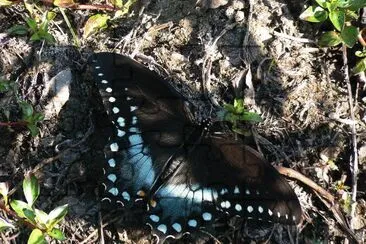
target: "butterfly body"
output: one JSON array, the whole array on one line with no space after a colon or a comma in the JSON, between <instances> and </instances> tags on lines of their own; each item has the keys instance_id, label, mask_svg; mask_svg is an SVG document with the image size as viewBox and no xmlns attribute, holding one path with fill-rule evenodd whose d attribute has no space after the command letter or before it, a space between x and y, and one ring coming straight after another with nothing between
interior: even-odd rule
<instances>
[{"instance_id":1,"label":"butterfly body","mask_svg":"<svg viewBox=\"0 0 366 244\"><path fill-rule=\"evenodd\" d=\"M126 57L111 53L97 53L90 60L96 82L108 115L115 128L114 134L110 136L105 152L106 159L104 184L106 197L120 203L126 207L134 206L141 199L146 205L145 223L152 227L153 232L163 239L169 236L179 237L188 232L196 231L202 227L209 229L217 219L227 216L239 216L246 219L253 219L286 224L297 224L301 217L301 209L296 196L288 184L271 165L266 162L256 151L228 135L217 135L192 122L192 111L188 101L172 88L170 84L143 66Z\"/></svg>"}]
</instances>

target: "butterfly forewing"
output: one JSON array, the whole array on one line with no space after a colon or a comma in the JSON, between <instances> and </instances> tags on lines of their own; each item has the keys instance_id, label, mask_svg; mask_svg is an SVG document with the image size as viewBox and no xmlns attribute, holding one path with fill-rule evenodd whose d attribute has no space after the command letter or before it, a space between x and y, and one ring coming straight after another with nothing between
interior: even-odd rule
<instances>
[{"instance_id":1,"label":"butterfly forewing","mask_svg":"<svg viewBox=\"0 0 366 244\"><path fill-rule=\"evenodd\" d=\"M172 156L182 145L185 135L190 133L191 124L183 111L184 99L163 81L149 71L133 62L126 57L109 53L99 53L92 56L92 67L98 88L107 112L115 128L114 134L110 136L109 143L106 148L106 173L105 184L108 195L125 204L133 203L135 199L146 196L153 186L156 180Z\"/></svg>"},{"instance_id":2,"label":"butterfly forewing","mask_svg":"<svg viewBox=\"0 0 366 244\"><path fill-rule=\"evenodd\" d=\"M145 216L145 222L151 226L154 233L163 240L168 236L179 237L185 233L199 230L202 226L211 230L214 222L224 216L239 216L249 220L253 219L286 224L297 224L301 218L301 209L297 198L289 185L270 164L265 161L256 151L229 136L218 137L206 132L203 126L194 125L191 121L186 107L187 101L164 80L146 68L126 57L110 53L100 53L93 56L91 64L96 82L106 110L115 128L114 134L110 136L105 152L106 157L104 181L106 196L127 205L134 206L136 199L143 199L148 209Z\"/></svg>"}]
</instances>

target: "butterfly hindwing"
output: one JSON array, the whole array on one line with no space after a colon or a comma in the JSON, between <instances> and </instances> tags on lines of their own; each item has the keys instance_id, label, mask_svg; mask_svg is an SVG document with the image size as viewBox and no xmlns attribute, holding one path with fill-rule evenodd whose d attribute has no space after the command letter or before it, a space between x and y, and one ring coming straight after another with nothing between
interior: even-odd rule
<instances>
[{"instance_id":1,"label":"butterfly hindwing","mask_svg":"<svg viewBox=\"0 0 366 244\"><path fill-rule=\"evenodd\" d=\"M184 162L173 177L164 183L154 196L153 206L149 209L146 221L153 227L153 231L159 236L165 235L177 237L186 232L196 231L203 227L207 229L211 228L216 219L227 216L239 216L249 220L276 222L290 225L298 223L301 218L301 209L296 196L287 182L254 150L246 146L240 141L236 141L224 138L218 138L208 135L201 140L197 145L192 145L193 150L190 150L180 157Z\"/></svg>"}]
</instances>

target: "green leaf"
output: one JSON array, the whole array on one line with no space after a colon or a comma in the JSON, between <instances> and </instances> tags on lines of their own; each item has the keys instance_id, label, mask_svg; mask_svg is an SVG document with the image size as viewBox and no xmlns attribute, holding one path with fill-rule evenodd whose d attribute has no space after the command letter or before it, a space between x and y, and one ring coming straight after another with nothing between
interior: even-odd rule
<instances>
[{"instance_id":1,"label":"green leaf","mask_svg":"<svg viewBox=\"0 0 366 244\"><path fill-rule=\"evenodd\" d=\"M32 207L34 204L40 193L40 187L37 178L32 174L28 174L23 181L23 191L26 199L30 207Z\"/></svg>"},{"instance_id":2,"label":"green leaf","mask_svg":"<svg viewBox=\"0 0 366 244\"><path fill-rule=\"evenodd\" d=\"M366 70L366 58L365 58L361 59L361 60L357 62L356 66L353 68L352 73L355 74L362 72Z\"/></svg>"},{"instance_id":3,"label":"green leaf","mask_svg":"<svg viewBox=\"0 0 366 244\"><path fill-rule=\"evenodd\" d=\"M333 1L335 0L332 0L328 1L325 3L326 7L329 11L330 12L331 12L337 9L338 5L337 0Z\"/></svg>"},{"instance_id":4,"label":"green leaf","mask_svg":"<svg viewBox=\"0 0 366 244\"><path fill-rule=\"evenodd\" d=\"M54 0L53 3L56 6L65 8L75 5L75 2L72 0Z\"/></svg>"},{"instance_id":5,"label":"green leaf","mask_svg":"<svg viewBox=\"0 0 366 244\"><path fill-rule=\"evenodd\" d=\"M358 57L363 58L361 57L366 57L366 49L362 51L359 50L355 52L355 55Z\"/></svg>"},{"instance_id":6,"label":"green leaf","mask_svg":"<svg viewBox=\"0 0 366 244\"><path fill-rule=\"evenodd\" d=\"M35 210L35 219L38 224L42 226L42 228L47 229L46 224L48 220L48 214L43 211L39 209L35 209L34 212Z\"/></svg>"},{"instance_id":7,"label":"green leaf","mask_svg":"<svg viewBox=\"0 0 366 244\"><path fill-rule=\"evenodd\" d=\"M114 18L118 18L123 16L129 13L131 6L137 2L137 0L128 0L125 4L120 7L120 10L116 11ZM117 2L116 4L117 4L116 6L120 4L119 2L122 0L113 0Z\"/></svg>"},{"instance_id":8,"label":"green leaf","mask_svg":"<svg viewBox=\"0 0 366 244\"><path fill-rule=\"evenodd\" d=\"M22 116L23 120L27 120L32 117L34 110L33 112L33 108L32 105L31 105L24 101L20 102L19 104L22 111Z\"/></svg>"},{"instance_id":9,"label":"green leaf","mask_svg":"<svg viewBox=\"0 0 366 244\"><path fill-rule=\"evenodd\" d=\"M345 8L356 11L361 8L366 6L366 1L364 0L337 0L337 3L338 7L343 8Z\"/></svg>"},{"instance_id":10,"label":"green leaf","mask_svg":"<svg viewBox=\"0 0 366 244\"><path fill-rule=\"evenodd\" d=\"M111 4L115 7L121 9L123 6L123 1L121 0L111 0L110 3Z\"/></svg>"},{"instance_id":11,"label":"green leaf","mask_svg":"<svg viewBox=\"0 0 366 244\"><path fill-rule=\"evenodd\" d=\"M244 105L244 100L242 99L234 99L235 114L242 114L244 111L245 110Z\"/></svg>"},{"instance_id":12,"label":"green leaf","mask_svg":"<svg viewBox=\"0 0 366 244\"><path fill-rule=\"evenodd\" d=\"M353 11L357 11L362 8L366 7L366 1L364 0L351 0L351 5L352 6L348 7L348 9Z\"/></svg>"},{"instance_id":13,"label":"green leaf","mask_svg":"<svg viewBox=\"0 0 366 244\"><path fill-rule=\"evenodd\" d=\"M231 104L224 104L224 109L228 111L229 112L234 113L236 111L234 106Z\"/></svg>"},{"instance_id":14,"label":"green leaf","mask_svg":"<svg viewBox=\"0 0 366 244\"><path fill-rule=\"evenodd\" d=\"M353 20L357 20L359 16L357 12L353 11L347 9L345 13L346 13L345 22L351 22Z\"/></svg>"},{"instance_id":15,"label":"green leaf","mask_svg":"<svg viewBox=\"0 0 366 244\"><path fill-rule=\"evenodd\" d=\"M46 18L49 23L51 21L56 17L57 13L52 11L50 11L46 13Z\"/></svg>"},{"instance_id":16,"label":"green leaf","mask_svg":"<svg viewBox=\"0 0 366 244\"><path fill-rule=\"evenodd\" d=\"M321 7L325 8L328 6L326 4L327 0L316 0L316 1Z\"/></svg>"},{"instance_id":17,"label":"green leaf","mask_svg":"<svg viewBox=\"0 0 366 244\"><path fill-rule=\"evenodd\" d=\"M36 21L34 19L30 18L26 18L26 22L30 29L34 32L36 32L38 30Z\"/></svg>"},{"instance_id":18,"label":"green leaf","mask_svg":"<svg viewBox=\"0 0 366 244\"><path fill-rule=\"evenodd\" d=\"M0 217L0 232L1 232L7 229L11 228L15 229L15 226L12 224L8 222L4 219Z\"/></svg>"},{"instance_id":19,"label":"green leaf","mask_svg":"<svg viewBox=\"0 0 366 244\"><path fill-rule=\"evenodd\" d=\"M87 20L87 21L84 27L84 35L83 33L84 38L86 38L95 33L108 27L107 21L111 18L108 15L104 14L97 14L92 16Z\"/></svg>"},{"instance_id":20,"label":"green leaf","mask_svg":"<svg viewBox=\"0 0 366 244\"><path fill-rule=\"evenodd\" d=\"M32 137L34 137L38 135L39 133L39 128L34 124L27 124L27 127Z\"/></svg>"},{"instance_id":21,"label":"green leaf","mask_svg":"<svg viewBox=\"0 0 366 244\"><path fill-rule=\"evenodd\" d=\"M0 0L0 7L5 6L9 6L15 3L15 2L4 0Z\"/></svg>"},{"instance_id":22,"label":"green leaf","mask_svg":"<svg viewBox=\"0 0 366 244\"><path fill-rule=\"evenodd\" d=\"M47 43L51 44L55 43L55 39L52 34L48 33L45 33L42 39L46 40Z\"/></svg>"},{"instance_id":23,"label":"green leaf","mask_svg":"<svg viewBox=\"0 0 366 244\"><path fill-rule=\"evenodd\" d=\"M54 228L49 232L46 233L55 239L60 240L58 241L62 241L66 240L66 238L63 232L60 230L56 228Z\"/></svg>"},{"instance_id":24,"label":"green leaf","mask_svg":"<svg viewBox=\"0 0 366 244\"><path fill-rule=\"evenodd\" d=\"M36 123L37 122L42 121L44 118L44 114L40 113L34 113L32 117L32 121Z\"/></svg>"},{"instance_id":25,"label":"green leaf","mask_svg":"<svg viewBox=\"0 0 366 244\"><path fill-rule=\"evenodd\" d=\"M45 32L46 34L48 30L48 22L49 21L45 20L39 25L39 29L38 32L40 36L44 36Z\"/></svg>"},{"instance_id":26,"label":"green leaf","mask_svg":"<svg viewBox=\"0 0 366 244\"><path fill-rule=\"evenodd\" d=\"M228 112L224 109L223 109L219 112L218 113L218 119L221 121L227 121L232 122L233 120L233 115L234 117L233 113Z\"/></svg>"},{"instance_id":27,"label":"green leaf","mask_svg":"<svg viewBox=\"0 0 366 244\"><path fill-rule=\"evenodd\" d=\"M336 1L335 1L337 5L337 7L343 8L347 8L351 5L351 1L349 0L338 0Z\"/></svg>"},{"instance_id":28,"label":"green leaf","mask_svg":"<svg viewBox=\"0 0 366 244\"><path fill-rule=\"evenodd\" d=\"M335 28L339 31L342 31L344 26L345 20L345 10L343 9L336 9L332 11L330 11L329 16L330 19Z\"/></svg>"},{"instance_id":29,"label":"green leaf","mask_svg":"<svg viewBox=\"0 0 366 244\"><path fill-rule=\"evenodd\" d=\"M356 27L352 26L345 26L342 32L341 33L341 37L343 42L344 42L347 47L352 48L356 43L358 39L358 31Z\"/></svg>"},{"instance_id":30,"label":"green leaf","mask_svg":"<svg viewBox=\"0 0 366 244\"><path fill-rule=\"evenodd\" d=\"M27 220L29 220L31 223L36 224L35 218L36 216L33 210L31 209L23 209L23 212Z\"/></svg>"},{"instance_id":31,"label":"green leaf","mask_svg":"<svg viewBox=\"0 0 366 244\"><path fill-rule=\"evenodd\" d=\"M47 244L47 242L44 235L42 231L38 229L34 229L31 234L28 240L27 244Z\"/></svg>"},{"instance_id":32,"label":"green leaf","mask_svg":"<svg viewBox=\"0 0 366 244\"><path fill-rule=\"evenodd\" d=\"M15 25L13 26L6 31L11 35L27 35L28 33L28 28L26 26L22 25Z\"/></svg>"},{"instance_id":33,"label":"green leaf","mask_svg":"<svg viewBox=\"0 0 366 244\"><path fill-rule=\"evenodd\" d=\"M326 10L319 6L315 5L308 7L300 16L299 15L300 19L310 22L321 22L325 21L328 17L328 14Z\"/></svg>"},{"instance_id":34,"label":"green leaf","mask_svg":"<svg viewBox=\"0 0 366 244\"><path fill-rule=\"evenodd\" d=\"M61 206L60 206L51 211L48 216L48 220L46 224L48 229L53 229L53 227L61 221L67 213L68 209L68 204L66 204Z\"/></svg>"},{"instance_id":35,"label":"green leaf","mask_svg":"<svg viewBox=\"0 0 366 244\"><path fill-rule=\"evenodd\" d=\"M320 39L318 43L321 47L327 47L336 46L343 42L342 41L342 40L339 33L334 31L328 31L330 32L325 32L320 38Z\"/></svg>"},{"instance_id":36,"label":"green leaf","mask_svg":"<svg viewBox=\"0 0 366 244\"><path fill-rule=\"evenodd\" d=\"M10 203L11 208L15 211L20 218L26 218L25 213L24 215L24 210L30 210L32 211L28 204L23 201L19 200L12 200Z\"/></svg>"},{"instance_id":37,"label":"green leaf","mask_svg":"<svg viewBox=\"0 0 366 244\"><path fill-rule=\"evenodd\" d=\"M6 92L10 90L11 86L11 85L9 81L0 79L0 93Z\"/></svg>"},{"instance_id":38,"label":"green leaf","mask_svg":"<svg viewBox=\"0 0 366 244\"><path fill-rule=\"evenodd\" d=\"M40 41L41 39L41 38L38 32L37 32L33 34L30 38L31 41Z\"/></svg>"},{"instance_id":39,"label":"green leaf","mask_svg":"<svg viewBox=\"0 0 366 244\"><path fill-rule=\"evenodd\" d=\"M241 119L244 121L257 122L261 122L263 121L261 117L261 116L256 113L252 112L246 112L242 115Z\"/></svg>"}]
</instances>

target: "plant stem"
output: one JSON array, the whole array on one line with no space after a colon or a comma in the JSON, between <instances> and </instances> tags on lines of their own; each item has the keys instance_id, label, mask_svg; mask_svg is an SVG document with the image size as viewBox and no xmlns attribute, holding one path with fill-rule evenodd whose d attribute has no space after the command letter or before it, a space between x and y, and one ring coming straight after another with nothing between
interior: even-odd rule
<instances>
[{"instance_id":1,"label":"plant stem","mask_svg":"<svg viewBox=\"0 0 366 244\"><path fill-rule=\"evenodd\" d=\"M67 16L65 13L64 8L60 7L59 8L59 9L61 13L62 14L65 21L73 37L74 43L77 47L80 47L80 43L78 37L75 32L71 25Z\"/></svg>"},{"instance_id":2,"label":"plant stem","mask_svg":"<svg viewBox=\"0 0 366 244\"><path fill-rule=\"evenodd\" d=\"M6 127L5 126L17 127L18 126L25 126L29 123L25 121L18 121L16 122L0 122L0 127L2 126Z\"/></svg>"},{"instance_id":3,"label":"plant stem","mask_svg":"<svg viewBox=\"0 0 366 244\"><path fill-rule=\"evenodd\" d=\"M351 129L353 156L352 160L350 162L350 169L352 176L352 193L351 216L351 229L353 229L354 223L354 219L356 210L357 202L357 186L358 164L358 157L357 144L356 127L356 123L351 123L350 125ZM342 48L343 59L344 71L344 81L346 82L348 93L348 99L350 112L350 116L352 121L355 121L354 109L353 104L352 91L349 76L348 62L347 53L347 48L343 43Z\"/></svg>"}]
</instances>

